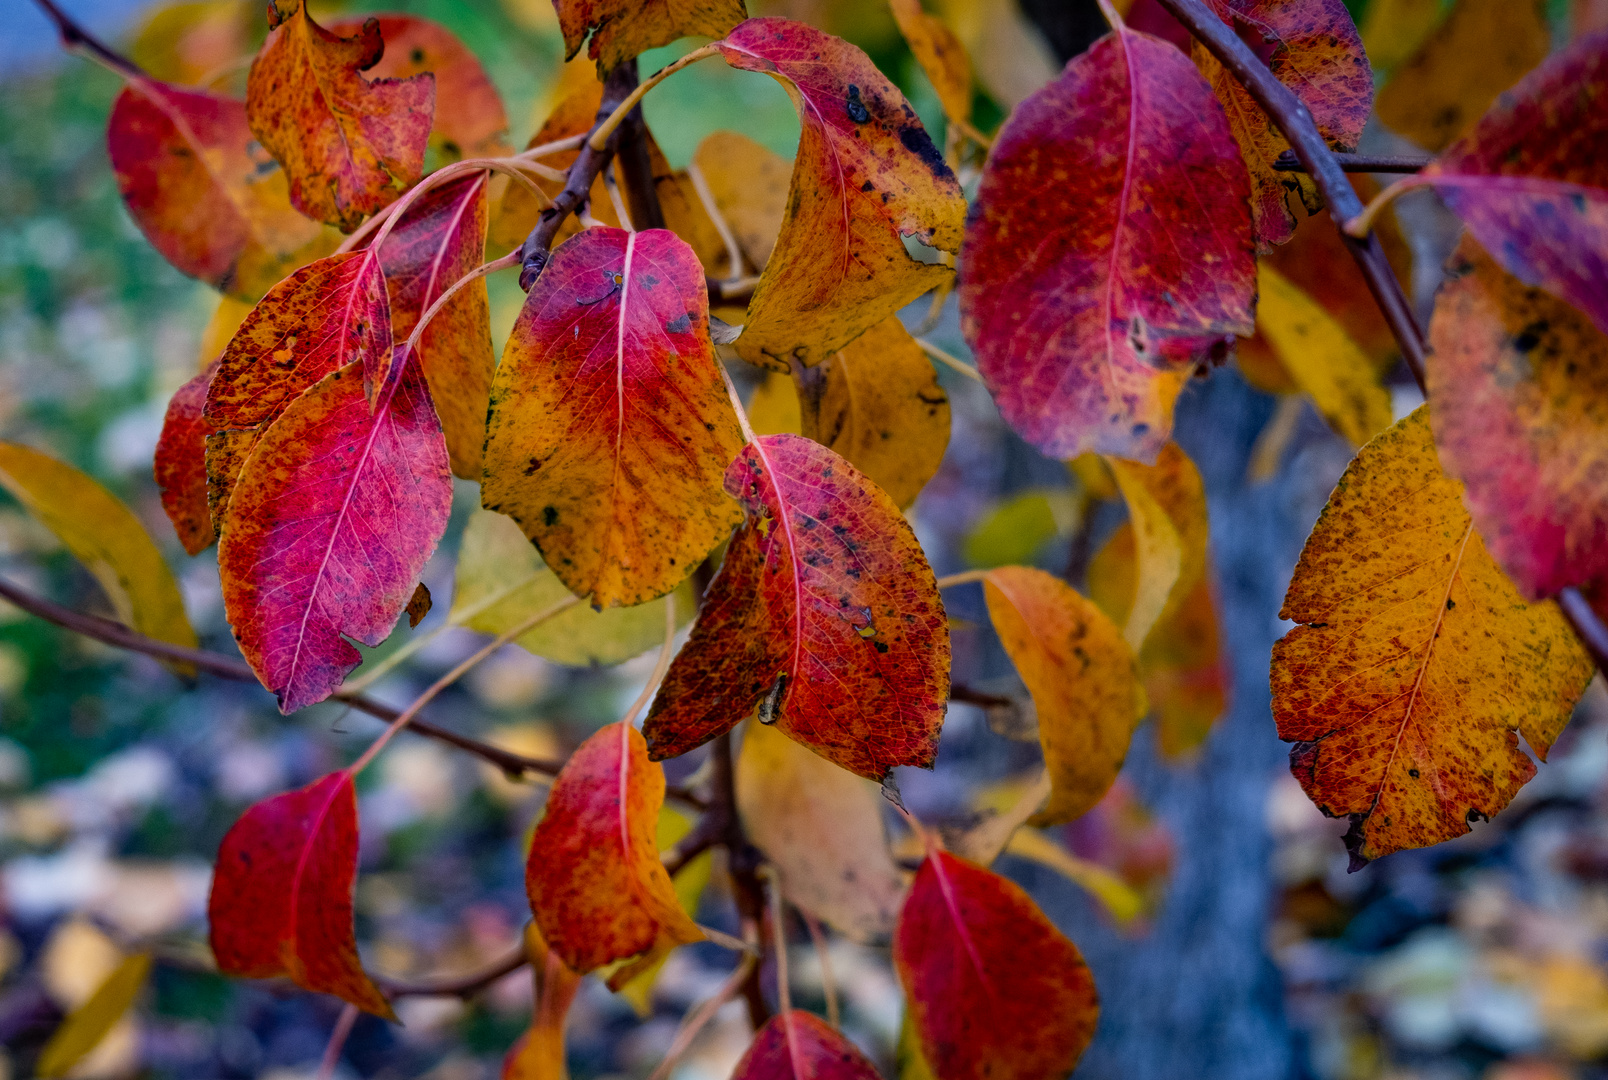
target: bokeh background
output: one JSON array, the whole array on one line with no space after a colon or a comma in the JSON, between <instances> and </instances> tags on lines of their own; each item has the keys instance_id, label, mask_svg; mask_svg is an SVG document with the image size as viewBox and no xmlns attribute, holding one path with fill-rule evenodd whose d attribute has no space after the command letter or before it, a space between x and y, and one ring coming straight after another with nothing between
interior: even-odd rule
<instances>
[{"instance_id":1,"label":"bokeh background","mask_svg":"<svg viewBox=\"0 0 1608 1080\"><path fill-rule=\"evenodd\" d=\"M1055 838L1145 896L1145 914L1125 926L1056 869L1008 854L998 867L1023 884L1087 954L1103 994L1102 1025L1078 1077L1560 1080L1608 1075L1608 695L1595 683L1551 759L1508 811L1454 844L1395 855L1349 875L1338 823L1321 818L1289 775L1268 708L1267 665L1283 591L1305 535L1352 451L1310 410L1255 389L1230 365L1193 384L1180 403L1177 437L1206 477L1230 706L1202 748L1184 761L1165 760L1143 727L1118 786L1096 811ZM77 1071L82 1077L311 1077L339 1010L333 1000L209 975L201 951L210 858L225 829L248 803L347 763L378 729L369 717L324 705L285 719L259 689L207 680L185 687L152 661L124 655L0 606L0 1077L25 1075L45 1038L131 948L155 946L162 957L137 1008ZM104 147L105 120L119 80L60 51L49 23L25 0L0 0L0 437L42 448L88 471L129 502L170 556L205 644L229 652L213 552L186 558L160 510L150 460L168 396L194 373L216 294L172 270L140 236L120 204ZM470 970L509 950L526 918L520 849L544 789L510 782L430 741L404 738L363 779L359 935L372 968L399 977ZM980 387L942 371L956 410L947 460L913 511L919 535L940 573L1011 560L1076 572L1123 515L1109 503L1084 520L1081 481L1010 435ZM561 754L620 712L647 679L652 656L598 671L561 668L510 645L432 707L455 727L529 753ZM531 977L518 971L472 1001L407 999L398 1026L360 1019L339 1075L444 1080L488 1079L531 1015ZM947 0L937 6L973 50L984 129L1099 32L1093 4L1068 0ZM731 963L716 947L688 947L672 957L643 1012L588 979L571 1015L571 1075L643 1077L661 1057L684 1010L711 993ZM477 53L502 92L518 145L541 124L561 62L562 45L548 0L419 0L384 6L444 22ZM647 120L673 165L684 165L704 135L728 127L791 154L798 122L776 83L709 63L677 76L647 98ZM218 0L172 6L160 19L235 11L234 28L179 56L154 8L129 0L65 0L74 15L143 62L240 79L228 66L263 33L259 3ZM1033 756L974 706L952 707L936 772L899 777L908 803L928 820L958 820ZM798 17L856 42L902 87L933 130L943 127L935 97L878 0L752 0L751 12ZM831 961L845 996L847 1030L893 1076L902 1004L883 949L834 942ZM10 501L0 504L0 575L84 610L109 610L91 578ZM1021 694L975 594L955 594L957 678L995 693ZM446 630L374 686L376 695L400 705L484 640L465 630ZM1428 199L1403 206L1418 302L1426 308L1456 229ZM675 1075L685 1080L722 1079L747 1042L746 1019L734 1005L710 1027ZM401 629L380 653L439 628L450 602L454 548L477 494L461 481L455 523L426 576L437 607L417 630ZM491 285L499 342L523 298L509 274ZM1564 41L1590 4L1546 6L1555 40ZM703 922L733 927L718 875L704 898ZM964 356L952 302L932 339ZM804 948L794 958L806 1006L820 967ZM1363 149L1393 153L1406 145L1375 124ZM1418 402L1401 377L1398 416ZM697 756L670 764L672 779L696 769ZM688 45L644 57L652 71Z\"/></svg>"}]
</instances>

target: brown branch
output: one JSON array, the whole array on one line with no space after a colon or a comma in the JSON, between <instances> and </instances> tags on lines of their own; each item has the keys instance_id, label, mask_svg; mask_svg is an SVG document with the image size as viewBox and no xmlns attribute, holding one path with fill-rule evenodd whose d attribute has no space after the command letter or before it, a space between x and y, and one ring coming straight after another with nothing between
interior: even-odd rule
<instances>
[{"instance_id":1,"label":"brown branch","mask_svg":"<svg viewBox=\"0 0 1608 1080\"><path fill-rule=\"evenodd\" d=\"M977 690L964 684L952 684L949 694L949 700L960 702L986 708L1008 706L1014 704L1014 699L1007 696L992 694Z\"/></svg>"},{"instance_id":2,"label":"brown branch","mask_svg":"<svg viewBox=\"0 0 1608 1080\"><path fill-rule=\"evenodd\" d=\"M1346 177L1339 158L1322 138L1309 111L1290 89L1282 84L1231 29L1199 0L1159 0L1161 4L1229 70L1281 130L1305 172L1312 176L1337 222L1344 222L1363 212L1363 204ZM1396 339L1419 388L1427 396L1425 365L1427 347L1424 334L1375 234L1362 241L1341 231L1341 235L1357 262ZM1599 669L1608 673L1608 629L1576 587L1565 588L1558 598L1561 610L1592 656Z\"/></svg>"},{"instance_id":3,"label":"brown branch","mask_svg":"<svg viewBox=\"0 0 1608 1080\"><path fill-rule=\"evenodd\" d=\"M64 49L96 61L126 79L143 80L150 77L133 62L112 50L90 34L51 0L36 0L37 4L56 26Z\"/></svg>"},{"instance_id":4,"label":"brown branch","mask_svg":"<svg viewBox=\"0 0 1608 1080\"><path fill-rule=\"evenodd\" d=\"M529 963L528 951L521 945L483 969L458 976L417 981L377 979L377 983L388 997L430 996L467 998Z\"/></svg>"},{"instance_id":5,"label":"brown branch","mask_svg":"<svg viewBox=\"0 0 1608 1080\"><path fill-rule=\"evenodd\" d=\"M1351 154L1332 152L1341 169L1348 173L1417 173L1434 159L1429 156L1398 156ZM1272 167L1277 171L1304 172L1305 168L1292 150L1286 150L1275 159Z\"/></svg>"},{"instance_id":6,"label":"brown branch","mask_svg":"<svg viewBox=\"0 0 1608 1080\"><path fill-rule=\"evenodd\" d=\"M728 871L732 881L734 900L741 918L757 927L764 926L766 903L765 889L757 873L764 859L746 837L736 808L733 753L731 736L728 731L711 742L712 774L710 809L706 813L706 818L713 818L709 828L719 830L720 842L726 849ZM762 963L756 964L745 980L742 989L747 1005L751 1025L757 1032L770 1018L771 1013L760 982ZM760 933L760 948L764 950L767 936Z\"/></svg>"},{"instance_id":7,"label":"brown branch","mask_svg":"<svg viewBox=\"0 0 1608 1080\"><path fill-rule=\"evenodd\" d=\"M246 662L213 652L174 645L142 635L117 622L73 610L33 594L0 577L0 596L23 610L56 625L113 646L162 660L194 665L199 670L228 681L261 684ZM564 763L517 754L416 719L408 729L474 754L515 778L531 772L555 776ZM363 695L338 692L331 698L385 722L394 721L401 712Z\"/></svg>"},{"instance_id":8,"label":"brown branch","mask_svg":"<svg viewBox=\"0 0 1608 1080\"><path fill-rule=\"evenodd\" d=\"M640 103L625 116L618 129L615 156L616 173L624 192L632 227L638 230L665 227L665 218L657 193L649 149L648 134ZM634 59L621 64L620 78L622 86L629 82L628 93L639 85L638 61Z\"/></svg>"}]
</instances>

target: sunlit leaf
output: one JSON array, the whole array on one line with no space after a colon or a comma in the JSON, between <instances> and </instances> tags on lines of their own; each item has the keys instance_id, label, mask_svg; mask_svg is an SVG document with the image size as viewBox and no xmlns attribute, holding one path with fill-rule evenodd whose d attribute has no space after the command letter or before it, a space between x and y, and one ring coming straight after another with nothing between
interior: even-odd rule
<instances>
[{"instance_id":1,"label":"sunlit leaf","mask_svg":"<svg viewBox=\"0 0 1608 1080\"><path fill-rule=\"evenodd\" d=\"M537 924L554 952L572 969L583 974L614 961L637 956L662 943L691 943L705 936L682 910L658 853L654 833L665 786L662 767L649 762L642 736L628 723L614 723L599 730L574 752L552 785L544 815L535 830L526 872L526 887Z\"/></svg>"},{"instance_id":2,"label":"sunlit leaf","mask_svg":"<svg viewBox=\"0 0 1608 1080\"><path fill-rule=\"evenodd\" d=\"M362 969L355 942L353 897L357 871L358 829L355 793L350 773L341 769L302 788L257 802L230 828L219 847L208 910L212 949L221 972L249 978L287 977L306 989L335 995L368 1012L394 1020L389 1002Z\"/></svg>"},{"instance_id":3,"label":"sunlit leaf","mask_svg":"<svg viewBox=\"0 0 1608 1080\"><path fill-rule=\"evenodd\" d=\"M965 538L963 553L969 565L983 568L1016 564L1030 564L1047 542L1059 535L1070 532L1078 519L1077 506L1073 495L1062 489L1032 489L1018 493L1003 501L982 518Z\"/></svg>"},{"instance_id":4,"label":"sunlit leaf","mask_svg":"<svg viewBox=\"0 0 1608 1080\"><path fill-rule=\"evenodd\" d=\"M152 5L142 11L137 27L129 34L128 57L156 79L187 85L200 85L208 81L215 82L220 73L253 52L261 39L261 7L250 0L182 0L178 2Z\"/></svg>"},{"instance_id":5,"label":"sunlit leaf","mask_svg":"<svg viewBox=\"0 0 1608 1080\"><path fill-rule=\"evenodd\" d=\"M342 38L313 21L302 0L269 0L269 26L277 30L253 62L247 84L247 116L253 133L286 171L291 204L310 217L351 231L368 215L386 205L420 178L435 108L433 76L420 74L406 79L369 79L360 73L377 65L386 47L376 19L366 20L354 37Z\"/></svg>"},{"instance_id":6,"label":"sunlit leaf","mask_svg":"<svg viewBox=\"0 0 1608 1080\"><path fill-rule=\"evenodd\" d=\"M813 1014L790 1008L779 1011L756 1033L752 1043L733 1069L732 1080L879 1080L879 1073L862 1052L841 1033Z\"/></svg>"},{"instance_id":7,"label":"sunlit leaf","mask_svg":"<svg viewBox=\"0 0 1608 1080\"><path fill-rule=\"evenodd\" d=\"M743 0L565 0L554 0L565 42L566 59L574 57L591 34L588 56L597 61L599 70L606 71L647 51L687 36L722 37L747 16Z\"/></svg>"},{"instance_id":8,"label":"sunlit leaf","mask_svg":"<svg viewBox=\"0 0 1608 1080\"><path fill-rule=\"evenodd\" d=\"M760 707L760 718L850 771L880 781L893 765L931 765L948 694L950 649L946 621L933 574L912 531L890 498L841 457L807 438L776 434L748 443L726 472L726 490L743 504L747 519L733 536L720 571L709 587L690 639L671 666L643 729L655 760L679 755L724 732Z\"/></svg>"},{"instance_id":9,"label":"sunlit leaf","mask_svg":"<svg viewBox=\"0 0 1608 1080\"><path fill-rule=\"evenodd\" d=\"M785 370L791 358L812 367L950 276L948 267L916 260L907 253L904 237L952 254L960 244L966 205L955 177L901 93L856 46L805 25L776 17L748 20L717 46L729 65L773 76L788 91L801 118L801 137L781 233L762 274L735 348L748 361Z\"/></svg>"},{"instance_id":10,"label":"sunlit leaf","mask_svg":"<svg viewBox=\"0 0 1608 1080\"><path fill-rule=\"evenodd\" d=\"M1397 850L1432 844L1467 833L1471 821L1496 815L1536 770L1516 735L1544 760L1593 672L1590 659L1552 603L1527 604L1489 555L1464 506L1462 485L1442 474L1431 437L1428 408L1421 408L1367 444L1347 469L1303 550L1280 616L1301 624L1274 645L1272 668L1273 709L1281 738L1292 742L1291 770L1323 813L1353 818L1346 842L1355 860L1373 859Z\"/></svg>"},{"instance_id":11,"label":"sunlit leaf","mask_svg":"<svg viewBox=\"0 0 1608 1080\"><path fill-rule=\"evenodd\" d=\"M95 1049L131 1007L146 981L152 965L152 955L142 952L129 956L104 980L89 999L69 1013L40 1052L35 1070L39 1077L65 1077L78 1062Z\"/></svg>"},{"instance_id":12,"label":"sunlit leaf","mask_svg":"<svg viewBox=\"0 0 1608 1080\"><path fill-rule=\"evenodd\" d=\"M1171 431L1173 403L1188 374L1186 363L1207 354L1226 335L1251 333L1255 284L1248 174L1221 107L1201 74L1171 44L1120 28L1071 61L1059 78L1016 109L995 141L968 226L959 290L963 328L1004 417L1024 438L1048 455L1068 459L1086 449L1152 461Z\"/></svg>"},{"instance_id":13,"label":"sunlit leaf","mask_svg":"<svg viewBox=\"0 0 1608 1080\"><path fill-rule=\"evenodd\" d=\"M740 518L740 509L722 488L722 476L742 442L708 336L707 294L702 270L689 246L664 229L637 233L597 227L561 245L532 289L509 340L492 389L482 503L517 520L565 584L596 607L639 604L663 595L682 581Z\"/></svg>"},{"instance_id":14,"label":"sunlit leaf","mask_svg":"<svg viewBox=\"0 0 1608 1080\"><path fill-rule=\"evenodd\" d=\"M1041 831L1031 828L1016 830L1005 849L1008 854L1033 861L1062 875L1096 898L1119 926L1126 926L1144 912L1144 899L1142 895L1105 867L1072 854Z\"/></svg>"}]
</instances>

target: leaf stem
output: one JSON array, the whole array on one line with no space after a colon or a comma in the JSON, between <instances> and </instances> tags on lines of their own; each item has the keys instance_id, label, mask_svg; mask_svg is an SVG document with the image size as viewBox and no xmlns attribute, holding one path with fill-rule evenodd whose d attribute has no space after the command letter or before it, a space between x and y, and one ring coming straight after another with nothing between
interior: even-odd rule
<instances>
[{"instance_id":1,"label":"leaf stem","mask_svg":"<svg viewBox=\"0 0 1608 1080\"><path fill-rule=\"evenodd\" d=\"M415 699L367 749L348 770L354 779L374 758L393 737L410 723L423 706L494 652L537 625L563 612L579 602L579 598L571 595L542 611L538 612L501 634L442 676Z\"/></svg>"},{"instance_id":2,"label":"leaf stem","mask_svg":"<svg viewBox=\"0 0 1608 1080\"><path fill-rule=\"evenodd\" d=\"M343 1006L326 1047L316 1076L318 1080L332 1080L339 1062L345 1044L358 1017L359 1011L356 1006L349 1003Z\"/></svg>"},{"instance_id":3,"label":"leaf stem","mask_svg":"<svg viewBox=\"0 0 1608 1080\"><path fill-rule=\"evenodd\" d=\"M727 280L735 282L743 276L745 261L736 237L715 198L701 169L694 160L688 163L686 172L700 201L726 248L729 265Z\"/></svg>"},{"instance_id":4,"label":"leaf stem","mask_svg":"<svg viewBox=\"0 0 1608 1080\"><path fill-rule=\"evenodd\" d=\"M985 580L989 571L985 569L977 569L949 575L937 579L936 584L937 588L943 589L974 582L980 582Z\"/></svg>"},{"instance_id":5,"label":"leaf stem","mask_svg":"<svg viewBox=\"0 0 1608 1080\"><path fill-rule=\"evenodd\" d=\"M1423 176L1413 175L1391 184L1378 193L1358 214L1345 221L1341 228L1344 234L1355 239L1366 239L1373 230L1376 220L1387 207L1403 194L1429 185L1430 181Z\"/></svg>"},{"instance_id":6,"label":"leaf stem","mask_svg":"<svg viewBox=\"0 0 1608 1080\"><path fill-rule=\"evenodd\" d=\"M922 337L914 337L916 344L931 357L960 373L981 383L983 379L976 367L961 360Z\"/></svg>"},{"instance_id":7,"label":"leaf stem","mask_svg":"<svg viewBox=\"0 0 1608 1080\"><path fill-rule=\"evenodd\" d=\"M834 1028L841 1028L840 1008L837 987L830 959L829 942L822 926L814 914L795 903L794 907L800 914L811 936L821 971L822 988L826 1006L828 1022Z\"/></svg>"},{"instance_id":8,"label":"leaf stem","mask_svg":"<svg viewBox=\"0 0 1608 1080\"><path fill-rule=\"evenodd\" d=\"M666 674L673 653L674 639L676 631L676 612L673 597L665 603L665 639L655 666L643 689L622 718L622 724L633 724L637 716L652 698Z\"/></svg>"},{"instance_id":9,"label":"leaf stem","mask_svg":"<svg viewBox=\"0 0 1608 1080\"><path fill-rule=\"evenodd\" d=\"M588 144L595 153L604 150L609 137L648 92L669 76L691 64L719 53L718 43L711 43L688 53L641 82L613 110L604 121L593 130L588 139Z\"/></svg>"},{"instance_id":10,"label":"leaf stem","mask_svg":"<svg viewBox=\"0 0 1608 1080\"><path fill-rule=\"evenodd\" d=\"M713 996L701 1004L686 1017L661 1062L649 1076L649 1080L665 1080L699 1033L715 1015L724 1004L735 996L757 968L757 959L752 953L745 953L742 960L717 990Z\"/></svg>"},{"instance_id":11,"label":"leaf stem","mask_svg":"<svg viewBox=\"0 0 1608 1080\"><path fill-rule=\"evenodd\" d=\"M517 266L521 254L517 248L502 257L480 265L455 282L436 299L425 311L411 332L404 349L404 355L411 353L416 349L426 328L441 309L462 289L490 273Z\"/></svg>"},{"instance_id":12,"label":"leaf stem","mask_svg":"<svg viewBox=\"0 0 1608 1080\"><path fill-rule=\"evenodd\" d=\"M762 871L767 881L771 912L772 939L776 962L776 975L778 1010L784 1014L791 1010L791 1002L787 936L785 927L786 909L778 875L773 867L766 866Z\"/></svg>"},{"instance_id":13,"label":"leaf stem","mask_svg":"<svg viewBox=\"0 0 1608 1080\"><path fill-rule=\"evenodd\" d=\"M389 998L417 996L454 997L466 998L522 967L530 960L522 942L516 949L482 969L462 975L430 980L414 981L377 979L378 984Z\"/></svg>"},{"instance_id":14,"label":"leaf stem","mask_svg":"<svg viewBox=\"0 0 1608 1080\"><path fill-rule=\"evenodd\" d=\"M751 444L757 440L735 386L723 363L717 359L715 365L720 372L730 400L736 414L741 432L746 443Z\"/></svg>"},{"instance_id":15,"label":"leaf stem","mask_svg":"<svg viewBox=\"0 0 1608 1080\"><path fill-rule=\"evenodd\" d=\"M588 136L584 133L532 147L515 155L516 159L526 160L539 158L566 151L576 150L586 142Z\"/></svg>"}]
</instances>

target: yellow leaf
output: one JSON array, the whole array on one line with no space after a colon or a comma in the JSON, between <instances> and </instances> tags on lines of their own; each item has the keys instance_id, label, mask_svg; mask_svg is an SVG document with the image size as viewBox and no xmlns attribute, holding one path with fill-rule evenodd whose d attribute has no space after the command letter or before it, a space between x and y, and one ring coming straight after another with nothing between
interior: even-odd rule
<instances>
[{"instance_id":1,"label":"yellow leaf","mask_svg":"<svg viewBox=\"0 0 1608 1080\"><path fill-rule=\"evenodd\" d=\"M1592 662L1553 603L1527 603L1488 554L1464 505L1462 485L1443 474L1433 444L1427 407L1422 407L1365 446L1342 477L1306 543L1280 615L1300 624L1274 646L1271 676L1274 712L1281 738L1294 742L1291 769L1319 809L1331 816L1353 815L1347 844L1357 861L1446 840L1469 832L1469 821L1497 814L1536 770L1515 736L1520 733L1543 761L1592 675Z\"/></svg>"},{"instance_id":2,"label":"yellow leaf","mask_svg":"<svg viewBox=\"0 0 1608 1080\"><path fill-rule=\"evenodd\" d=\"M925 1059L908 1007L901 1022L897 1052L897 1080L936 1080L935 1074Z\"/></svg>"},{"instance_id":3,"label":"yellow leaf","mask_svg":"<svg viewBox=\"0 0 1608 1080\"><path fill-rule=\"evenodd\" d=\"M1040 740L1052 787L1048 804L1030 820L1037 825L1072 821L1098 802L1115 779L1125 757L1134 729L1147 710L1134 656L1115 625L1101 610L1054 575L1023 567L1004 567L989 571L984 582L985 599L995 630L1032 696L1038 715Z\"/></svg>"},{"instance_id":4,"label":"yellow leaf","mask_svg":"<svg viewBox=\"0 0 1608 1080\"><path fill-rule=\"evenodd\" d=\"M544 565L538 552L509 517L481 509L471 515L460 545L453 600L448 620L486 634L500 634L571 595L561 581ZM606 609L600 613L580 604L548 620L515 640L518 644L537 655L570 667L618 663L663 643L666 603L677 603L678 622L689 622L695 609L689 586L684 584L670 595L635 607Z\"/></svg>"},{"instance_id":5,"label":"yellow leaf","mask_svg":"<svg viewBox=\"0 0 1608 1080\"><path fill-rule=\"evenodd\" d=\"M568 1012L582 977L570 969L547 946L534 920L525 929L526 950L532 965L535 984L535 1000L532 1023L505 1056L499 1075L500 1080L567 1080L565 1033Z\"/></svg>"},{"instance_id":6,"label":"yellow leaf","mask_svg":"<svg viewBox=\"0 0 1608 1080\"><path fill-rule=\"evenodd\" d=\"M247 315L253 310L254 304L224 293L220 298L202 333L198 354L198 371L202 370L219 358Z\"/></svg>"},{"instance_id":7,"label":"yellow leaf","mask_svg":"<svg viewBox=\"0 0 1608 1080\"><path fill-rule=\"evenodd\" d=\"M947 24L954 29L970 55L977 80L994 100L1009 111L1059 74L1061 66L1041 33L1023 15L1020 4L1011 0L938 0L938 12Z\"/></svg>"},{"instance_id":8,"label":"yellow leaf","mask_svg":"<svg viewBox=\"0 0 1608 1080\"><path fill-rule=\"evenodd\" d=\"M1485 112L1499 95L1547 57L1551 44L1543 0L1461 0L1412 60L1397 71L1376 98L1377 116L1386 126L1432 152L1440 152Z\"/></svg>"},{"instance_id":9,"label":"yellow leaf","mask_svg":"<svg viewBox=\"0 0 1608 1080\"><path fill-rule=\"evenodd\" d=\"M53 1034L41 1053L37 1066L38 1075L42 1077L62 1077L80 1060L96 1048L116 1024L132 1006L148 975L152 961L149 954L137 953L126 958L105 980L89 999L71 1012Z\"/></svg>"},{"instance_id":10,"label":"yellow leaf","mask_svg":"<svg viewBox=\"0 0 1608 1080\"><path fill-rule=\"evenodd\" d=\"M703 894L712 877L713 853L706 850L685 864L672 880L678 902L689 918L696 918ZM674 946L655 952L653 962L632 975L630 979L618 988L617 993L631 1004L639 1018L646 1018L652 1014L651 995L659 975ZM676 808L667 804L662 807L657 825L656 843L661 853L669 851L693 829L693 820Z\"/></svg>"},{"instance_id":11,"label":"yellow leaf","mask_svg":"<svg viewBox=\"0 0 1608 1080\"><path fill-rule=\"evenodd\" d=\"M1138 570L1137 589L1123 634L1134 652L1138 651L1157 622L1186 596L1205 572L1208 525L1203 485L1197 468L1176 444L1167 443L1152 466L1116 458L1106 458L1127 504L1135 532Z\"/></svg>"},{"instance_id":12,"label":"yellow leaf","mask_svg":"<svg viewBox=\"0 0 1608 1080\"><path fill-rule=\"evenodd\" d=\"M1446 5L1445 0L1369 0L1359 30L1367 57L1375 72L1389 72L1414 56L1440 22Z\"/></svg>"},{"instance_id":13,"label":"yellow leaf","mask_svg":"<svg viewBox=\"0 0 1608 1080\"><path fill-rule=\"evenodd\" d=\"M962 829L947 830L943 834L946 850L985 867L991 865L1006 849L1011 839L1029 819L1043 807L1052 790L1049 770L1039 770L1033 780L1025 783L1015 780L985 788L974 802L981 817Z\"/></svg>"},{"instance_id":14,"label":"yellow leaf","mask_svg":"<svg viewBox=\"0 0 1608 1080\"><path fill-rule=\"evenodd\" d=\"M939 19L922 11L920 0L889 0L889 6L913 54L932 84L946 115L951 121L968 122L971 116L972 96L971 64L964 47L955 33Z\"/></svg>"},{"instance_id":15,"label":"yellow leaf","mask_svg":"<svg viewBox=\"0 0 1608 1080\"><path fill-rule=\"evenodd\" d=\"M91 573L106 592L119 619L144 635L178 646L193 648L199 643L187 617L178 584L151 537L131 510L96 481L69 465L27 447L12 443L0 443L0 484L40 520ZM193 676L195 668L187 664L170 664L174 671Z\"/></svg>"},{"instance_id":16,"label":"yellow leaf","mask_svg":"<svg viewBox=\"0 0 1608 1080\"><path fill-rule=\"evenodd\" d=\"M1125 926L1143 912L1144 898L1119 877L1104 867L1071 854L1037 829L1020 829L1013 835L1006 848L1007 853L1034 861L1063 875L1096 898L1119 925Z\"/></svg>"},{"instance_id":17,"label":"yellow leaf","mask_svg":"<svg viewBox=\"0 0 1608 1080\"><path fill-rule=\"evenodd\" d=\"M802 423L799 400L791 375L776 371L769 371L764 374L747 407L749 424L758 435L785 434L801 434Z\"/></svg>"},{"instance_id":18,"label":"yellow leaf","mask_svg":"<svg viewBox=\"0 0 1608 1080\"><path fill-rule=\"evenodd\" d=\"M729 131L716 131L705 138L694 153L691 165L700 173L718 210L731 229L748 264L745 272L756 272L765 266L785 218L792 163L745 136Z\"/></svg>"},{"instance_id":19,"label":"yellow leaf","mask_svg":"<svg viewBox=\"0 0 1608 1080\"><path fill-rule=\"evenodd\" d=\"M1296 383L1312 400L1333 429L1358 448L1390 425L1393 418L1391 396L1380 380L1377 367L1334 318L1314 302L1312 298L1264 261L1259 267L1258 329L1268 338Z\"/></svg>"},{"instance_id":20,"label":"yellow leaf","mask_svg":"<svg viewBox=\"0 0 1608 1080\"><path fill-rule=\"evenodd\" d=\"M963 542L963 554L968 564L981 568L1030 563L1048 540L1070 532L1076 527L1079 517L1077 504L1070 492L1056 489L1032 489L1014 495L998 505L973 528Z\"/></svg>"},{"instance_id":21,"label":"yellow leaf","mask_svg":"<svg viewBox=\"0 0 1608 1080\"><path fill-rule=\"evenodd\" d=\"M884 938L893 928L904 892L904 880L889 851L878 785L842 769L769 726L750 722L746 727L736 769L736 794L739 813L751 840L777 869L787 897L850 939L863 942Z\"/></svg>"}]
</instances>

